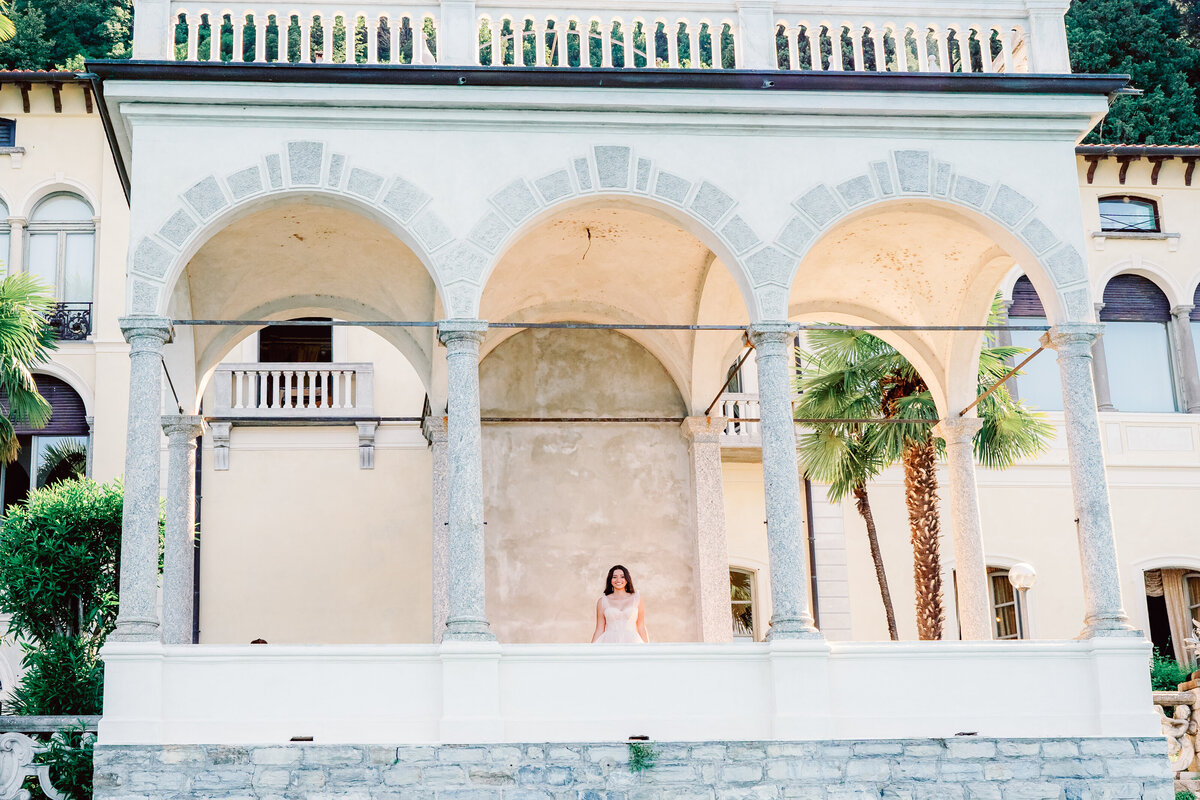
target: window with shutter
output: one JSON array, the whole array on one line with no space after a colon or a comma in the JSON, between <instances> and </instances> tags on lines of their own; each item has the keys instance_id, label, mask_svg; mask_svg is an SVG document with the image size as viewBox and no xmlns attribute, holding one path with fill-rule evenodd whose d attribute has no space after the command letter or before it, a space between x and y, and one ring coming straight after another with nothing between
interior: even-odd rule
<instances>
[{"instance_id":1,"label":"window with shutter","mask_svg":"<svg viewBox=\"0 0 1200 800\"><path fill-rule=\"evenodd\" d=\"M1139 412L1172 412L1177 411L1167 324L1170 320L1170 304L1165 294L1150 280L1140 275L1122 274L1111 279L1105 288L1100 320L1105 323L1103 342L1113 405L1118 411Z\"/></svg>"},{"instance_id":2,"label":"window with shutter","mask_svg":"<svg viewBox=\"0 0 1200 800\"><path fill-rule=\"evenodd\" d=\"M1062 410L1062 394L1057 364L1053 353L1043 353L1024 367L1021 374L1016 378L1018 395L1029 406L1043 410ZM1042 302L1028 277L1022 275L1014 286L1009 316L1012 325L1044 325L1048 322ZM1041 332L1036 331L1011 331L1012 345L1032 351L1040 347Z\"/></svg>"}]
</instances>

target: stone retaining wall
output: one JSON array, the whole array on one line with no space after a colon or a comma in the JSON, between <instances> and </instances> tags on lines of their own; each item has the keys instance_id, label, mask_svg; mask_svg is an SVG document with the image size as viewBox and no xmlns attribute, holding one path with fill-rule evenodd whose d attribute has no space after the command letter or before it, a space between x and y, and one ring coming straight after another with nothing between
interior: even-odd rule
<instances>
[{"instance_id":1,"label":"stone retaining wall","mask_svg":"<svg viewBox=\"0 0 1200 800\"><path fill-rule=\"evenodd\" d=\"M631 772L626 744L524 744L412 746L355 746L304 744L260 746L97 746L95 753L95 800L290 800L294 798L362 800L726 800L785 798L832 800L1173 800L1166 739L963 739L798 742L655 743L656 762L643 772Z\"/></svg>"}]
</instances>

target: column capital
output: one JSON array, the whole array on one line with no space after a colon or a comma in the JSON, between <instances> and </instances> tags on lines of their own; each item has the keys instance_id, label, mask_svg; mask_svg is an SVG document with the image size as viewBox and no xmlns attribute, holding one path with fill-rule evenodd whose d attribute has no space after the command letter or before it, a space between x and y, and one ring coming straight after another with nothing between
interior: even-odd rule
<instances>
[{"instance_id":1,"label":"column capital","mask_svg":"<svg viewBox=\"0 0 1200 800\"><path fill-rule=\"evenodd\" d=\"M453 351L461 350L463 345L478 347L482 340L488 328L488 322L481 320L455 319L439 321L437 328L439 340L449 349Z\"/></svg>"},{"instance_id":2,"label":"column capital","mask_svg":"<svg viewBox=\"0 0 1200 800\"><path fill-rule=\"evenodd\" d=\"M951 417L939 421L932 429L933 435L944 440L948 445L956 443L971 444L975 435L983 427L983 420L977 417Z\"/></svg>"},{"instance_id":3,"label":"column capital","mask_svg":"<svg viewBox=\"0 0 1200 800\"><path fill-rule=\"evenodd\" d=\"M173 338L173 327L170 319L157 316L130 316L118 318L119 323L126 341L133 345L152 343L154 339L158 340L156 347L171 342Z\"/></svg>"},{"instance_id":4,"label":"column capital","mask_svg":"<svg viewBox=\"0 0 1200 800\"><path fill-rule=\"evenodd\" d=\"M1091 357L1091 346L1103 335L1104 325L1100 323L1083 323L1074 322L1055 325L1040 338L1039 343L1044 347L1055 350L1063 357Z\"/></svg>"},{"instance_id":5,"label":"column capital","mask_svg":"<svg viewBox=\"0 0 1200 800\"><path fill-rule=\"evenodd\" d=\"M189 442L202 434L204 429L204 417L196 415L166 414L162 415L161 422L162 426L170 442L174 443L178 440Z\"/></svg>"},{"instance_id":6,"label":"column capital","mask_svg":"<svg viewBox=\"0 0 1200 800\"><path fill-rule=\"evenodd\" d=\"M727 424L727 418L718 416L695 416L685 418L681 425L681 433L687 441L694 443L718 444Z\"/></svg>"},{"instance_id":7,"label":"column capital","mask_svg":"<svg viewBox=\"0 0 1200 800\"><path fill-rule=\"evenodd\" d=\"M1172 307L1170 310L1171 315L1177 318L1182 317L1186 319L1191 313L1195 307L1193 304L1181 304Z\"/></svg>"},{"instance_id":8,"label":"column capital","mask_svg":"<svg viewBox=\"0 0 1200 800\"><path fill-rule=\"evenodd\" d=\"M750 343L757 349L761 344L778 343L789 343L796 334L796 327L787 321L779 321L775 322L760 322L751 324L747 330Z\"/></svg>"}]
</instances>

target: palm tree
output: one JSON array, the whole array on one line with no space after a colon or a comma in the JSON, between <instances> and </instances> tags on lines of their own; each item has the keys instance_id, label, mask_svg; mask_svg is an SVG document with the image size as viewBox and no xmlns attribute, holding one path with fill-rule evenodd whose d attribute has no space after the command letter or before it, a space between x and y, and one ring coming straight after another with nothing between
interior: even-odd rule
<instances>
[{"instance_id":1,"label":"palm tree","mask_svg":"<svg viewBox=\"0 0 1200 800\"><path fill-rule=\"evenodd\" d=\"M5 0L0 0L0 42L8 41L15 37L16 33L16 28L14 23L10 16L11 12L11 4Z\"/></svg>"},{"instance_id":2,"label":"palm tree","mask_svg":"<svg viewBox=\"0 0 1200 800\"><path fill-rule=\"evenodd\" d=\"M828 500L837 504L848 496L853 496L856 509L864 521L891 641L899 640L895 614L878 540L877 530L866 485L890 464L880 445L879 426L859 423L812 424L810 431L799 436L798 453L805 472L808 476L828 485ZM830 346L803 355L803 372L799 387L802 395L796 406L796 416L805 419L860 419L878 416L880 399L871 395L870 386L848 387L845 378L863 376L851 368L865 360L875 358L886 345L878 338L867 336L844 337L830 341L816 336Z\"/></svg>"},{"instance_id":3,"label":"palm tree","mask_svg":"<svg viewBox=\"0 0 1200 800\"><path fill-rule=\"evenodd\" d=\"M804 358L809 372L798 385L803 393L818 392L811 404L802 398L800 418L912 420L911 422L843 423L816 426L812 436L843 439L848 455L842 480L852 495L857 478L863 485L886 466L899 462L904 468L906 499L913 550L918 635L921 640L940 639L945 618L939 549L940 517L938 508L936 464L941 444L932 434L931 425L939 416L923 378L894 348L865 332L841 330L812 331L807 339L812 353ZM983 425L974 442L975 455L982 466L1001 469L1046 450L1054 431L1041 414L1014 399L1003 384L976 406ZM979 357L978 394L987 392L1007 373L1009 360L1026 351L1022 348L995 346L989 335ZM817 458L811 464L811 474L820 475L826 466ZM807 442L801 441L801 457L810 468L805 455ZM998 300L989 319L999 320ZM882 575L882 562L876 561L877 574ZM837 449L826 444L830 454Z\"/></svg>"},{"instance_id":4,"label":"palm tree","mask_svg":"<svg viewBox=\"0 0 1200 800\"><path fill-rule=\"evenodd\" d=\"M45 320L53 300L48 288L27 273L19 273L0 280L0 393L3 397L3 412L0 416L0 462L9 463L15 460L20 449L14 423L26 422L33 428L43 427L50 420L51 406L38 392L31 370L38 364L45 361L56 346L55 334Z\"/></svg>"}]
</instances>

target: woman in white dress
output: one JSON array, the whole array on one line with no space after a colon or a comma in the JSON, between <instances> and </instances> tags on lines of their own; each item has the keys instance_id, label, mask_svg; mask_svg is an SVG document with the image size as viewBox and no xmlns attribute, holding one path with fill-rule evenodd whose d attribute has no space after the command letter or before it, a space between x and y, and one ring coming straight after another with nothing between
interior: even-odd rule
<instances>
[{"instance_id":1,"label":"woman in white dress","mask_svg":"<svg viewBox=\"0 0 1200 800\"><path fill-rule=\"evenodd\" d=\"M627 569L621 565L615 565L609 570L604 593L596 604L596 627L592 639L592 643L648 643L648 635L646 631L644 607L641 596L635 591L632 578Z\"/></svg>"}]
</instances>

